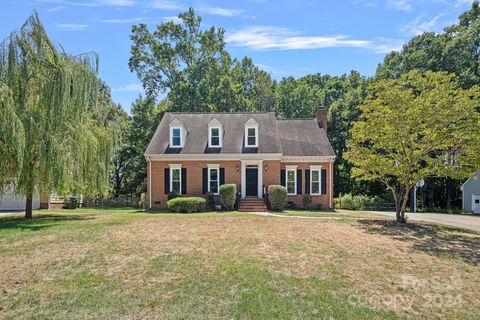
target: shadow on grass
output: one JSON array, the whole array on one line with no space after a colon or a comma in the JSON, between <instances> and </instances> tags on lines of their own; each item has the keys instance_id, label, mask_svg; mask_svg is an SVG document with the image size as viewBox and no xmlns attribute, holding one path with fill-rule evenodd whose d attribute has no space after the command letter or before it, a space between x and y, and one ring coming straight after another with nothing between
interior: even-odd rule
<instances>
[{"instance_id":1,"label":"shadow on grass","mask_svg":"<svg viewBox=\"0 0 480 320\"><path fill-rule=\"evenodd\" d=\"M58 225L62 222L71 221L79 221L90 220L95 219L95 215L90 215L86 214L80 215L54 214L46 214L44 215L34 216L33 219L29 220L22 217L4 217L0 218L0 233L4 230L36 231L46 229Z\"/></svg>"},{"instance_id":2,"label":"shadow on grass","mask_svg":"<svg viewBox=\"0 0 480 320\"><path fill-rule=\"evenodd\" d=\"M407 242L412 244L414 249L430 254L443 257L451 257L460 259L469 264L476 266L480 266L480 233L459 228L444 226L426 224L412 223L400 224L395 221L381 220L362 220L357 223L362 229L371 234L379 234L388 236L398 240Z\"/></svg>"}]
</instances>

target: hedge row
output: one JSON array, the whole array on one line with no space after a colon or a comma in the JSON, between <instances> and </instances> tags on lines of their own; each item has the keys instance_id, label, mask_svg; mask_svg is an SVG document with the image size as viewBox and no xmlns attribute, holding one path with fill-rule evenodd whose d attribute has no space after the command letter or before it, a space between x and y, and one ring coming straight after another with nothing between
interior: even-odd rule
<instances>
[{"instance_id":1,"label":"hedge row","mask_svg":"<svg viewBox=\"0 0 480 320\"><path fill-rule=\"evenodd\" d=\"M203 211L206 205L206 199L199 197L178 197L167 201L167 206L170 211L178 213L190 213Z\"/></svg>"}]
</instances>

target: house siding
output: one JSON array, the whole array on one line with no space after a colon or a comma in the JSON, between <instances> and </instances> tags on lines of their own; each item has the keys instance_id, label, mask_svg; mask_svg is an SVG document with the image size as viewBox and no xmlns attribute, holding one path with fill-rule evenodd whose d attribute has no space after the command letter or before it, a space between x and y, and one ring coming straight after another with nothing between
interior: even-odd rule
<instances>
[{"instance_id":1,"label":"house siding","mask_svg":"<svg viewBox=\"0 0 480 320\"><path fill-rule=\"evenodd\" d=\"M164 185L164 176L165 168L169 168L171 164L181 164L183 168L187 168L187 196L205 196L203 193L202 170L210 164L219 164L225 171L225 184L236 184L239 192L241 183L242 165L241 160L227 160L191 161L164 161L152 160L148 168L148 180L149 201L151 208L166 208L167 196ZM330 183L333 183L331 177L331 163L327 162L321 163L292 163L294 162L283 163L278 160L267 160L262 162L262 167L263 183L268 189L268 185L277 185L281 184L280 177L280 171L285 168L285 165L297 165L302 171L302 192L305 193L305 170L310 168L310 165L320 165L327 170L327 193L323 195L312 195L312 208L321 209L328 209L332 201L331 189L333 191L333 184L330 188ZM303 206L303 195L296 195L294 196L288 196L288 201L294 202L298 208Z\"/></svg>"},{"instance_id":2,"label":"house siding","mask_svg":"<svg viewBox=\"0 0 480 320\"><path fill-rule=\"evenodd\" d=\"M466 182L463 186L462 194L463 210L468 212L472 212L473 210L472 195L476 194L480 194L480 173L476 173L477 178L475 179L471 178L468 180Z\"/></svg>"}]
</instances>

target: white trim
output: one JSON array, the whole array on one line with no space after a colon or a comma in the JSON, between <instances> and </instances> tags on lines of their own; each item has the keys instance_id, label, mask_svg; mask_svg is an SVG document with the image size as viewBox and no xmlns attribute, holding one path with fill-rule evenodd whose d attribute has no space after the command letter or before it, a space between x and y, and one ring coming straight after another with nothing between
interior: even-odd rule
<instances>
[{"instance_id":1,"label":"white trim","mask_svg":"<svg viewBox=\"0 0 480 320\"><path fill-rule=\"evenodd\" d=\"M258 148L258 143L259 139L258 134L258 125L245 125L245 147L256 148ZM248 142L248 130L250 129L254 129L255 131L255 143L254 145L250 145Z\"/></svg>"},{"instance_id":2,"label":"white trim","mask_svg":"<svg viewBox=\"0 0 480 320\"><path fill-rule=\"evenodd\" d=\"M169 164L169 167L175 169L180 169L182 168L182 164Z\"/></svg>"},{"instance_id":3,"label":"white trim","mask_svg":"<svg viewBox=\"0 0 480 320\"><path fill-rule=\"evenodd\" d=\"M213 195L217 195L219 194L220 180L220 170L219 166L210 166L209 164L207 172L208 178L207 176L208 183L207 190L210 194L211 193L210 188L210 181L211 183L210 176L211 178L210 174L212 170L216 170L217 172L217 181L216 179L217 185L217 191L216 193L212 193Z\"/></svg>"},{"instance_id":4,"label":"white trim","mask_svg":"<svg viewBox=\"0 0 480 320\"><path fill-rule=\"evenodd\" d=\"M295 171L298 167L298 165L286 165L285 168L288 169L293 169L291 170L295 169Z\"/></svg>"},{"instance_id":5,"label":"white trim","mask_svg":"<svg viewBox=\"0 0 480 320\"><path fill-rule=\"evenodd\" d=\"M183 148L184 137L183 136L183 128L180 126L171 126L170 129L170 142L169 147L172 148ZM180 131L180 145L174 145L173 142L173 132L175 129L179 129Z\"/></svg>"},{"instance_id":6,"label":"white trim","mask_svg":"<svg viewBox=\"0 0 480 320\"><path fill-rule=\"evenodd\" d=\"M148 193L149 203L149 207L151 210L152 206L152 201L151 188L152 182L151 184L152 177L151 164L151 160L148 160L149 166L149 189Z\"/></svg>"},{"instance_id":7,"label":"white trim","mask_svg":"<svg viewBox=\"0 0 480 320\"><path fill-rule=\"evenodd\" d=\"M246 197L246 167L249 165L257 165L258 174L258 178L257 182L258 186L257 194L258 198L263 198L263 160L241 160L241 197L244 198Z\"/></svg>"},{"instance_id":8,"label":"white trim","mask_svg":"<svg viewBox=\"0 0 480 320\"><path fill-rule=\"evenodd\" d=\"M321 165L310 165L309 168L310 166L310 170L322 170L323 166Z\"/></svg>"},{"instance_id":9,"label":"white trim","mask_svg":"<svg viewBox=\"0 0 480 320\"><path fill-rule=\"evenodd\" d=\"M321 195L322 193L322 189L321 191L322 186L322 182L321 171L322 171L321 166L315 166L311 166L310 173L310 194L313 195ZM313 183L313 179L312 178L313 174L311 173L315 172L313 171L318 172L318 179L319 189L318 187L319 192L318 193L314 193L312 192L313 188L312 187ZM311 168L313 167L313 169ZM318 168L319 167L321 168Z\"/></svg>"},{"instance_id":10,"label":"white trim","mask_svg":"<svg viewBox=\"0 0 480 320\"><path fill-rule=\"evenodd\" d=\"M287 190L287 195L297 195L297 166L286 166L285 175L285 186ZM288 173L289 171L293 171L294 173L294 193L289 193L288 190ZM296 168L293 168L294 167Z\"/></svg>"},{"instance_id":11,"label":"white trim","mask_svg":"<svg viewBox=\"0 0 480 320\"><path fill-rule=\"evenodd\" d=\"M207 164L207 167L210 168L218 169L220 168L220 164Z\"/></svg>"},{"instance_id":12,"label":"white trim","mask_svg":"<svg viewBox=\"0 0 480 320\"><path fill-rule=\"evenodd\" d=\"M222 148L223 144L223 131L222 126L218 125L214 125L216 126L209 126L208 131L208 147L211 148ZM212 130L213 129L218 129L219 133L219 144L217 145L213 145L211 144L212 140L212 134L211 136Z\"/></svg>"},{"instance_id":13,"label":"white trim","mask_svg":"<svg viewBox=\"0 0 480 320\"><path fill-rule=\"evenodd\" d=\"M330 179L329 188L330 186L329 201L329 209L333 209L333 205L332 201L333 197L333 163L331 163L330 166L329 181Z\"/></svg>"},{"instance_id":14,"label":"white trim","mask_svg":"<svg viewBox=\"0 0 480 320\"><path fill-rule=\"evenodd\" d=\"M201 153L203 154L145 154L145 156L154 161L164 161L168 160L181 161L188 161L213 160L217 161L226 160L243 160L247 161L252 160L280 160L281 153L243 153L221 154L208 154Z\"/></svg>"},{"instance_id":15,"label":"white trim","mask_svg":"<svg viewBox=\"0 0 480 320\"><path fill-rule=\"evenodd\" d=\"M179 165L170 165L170 173L169 177L170 181L169 182L170 186L169 188L169 192L172 192L173 180L173 170L179 170L179 190L178 194L181 195L182 193L182 175L181 164Z\"/></svg>"},{"instance_id":16,"label":"white trim","mask_svg":"<svg viewBox=\"0 0 480 320\"><path fill-rule=\"evenodd\" d=\"M334 156L283 156L282 154L281 158L281 162L334 162L336 157Z\"/></svg>"}]
</instances>

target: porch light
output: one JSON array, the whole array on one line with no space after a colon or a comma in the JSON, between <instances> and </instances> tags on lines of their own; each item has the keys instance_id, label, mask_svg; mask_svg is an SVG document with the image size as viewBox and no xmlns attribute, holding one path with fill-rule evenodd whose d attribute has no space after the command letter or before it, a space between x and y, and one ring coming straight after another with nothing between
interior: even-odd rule
<instances>
[{"instance_id":1,"label":"porch light","mask_svg":"<svg viewBox=\"0 0 480 320\"><path fill-rule=\"evenodd\" d=\"M265 171L269 170L268 169L268 167L266 163L264 167Z\"/></svg>"},{"instance_id":2,"label":"porch light","mask_svg":"<svg viewBox=\"0 0 480 320\"><path fill-rule=\"evenodd\" d=\"M239 165L237 163L236 168L237 173L239 170Z\"/></svg>"}]
</instances>

